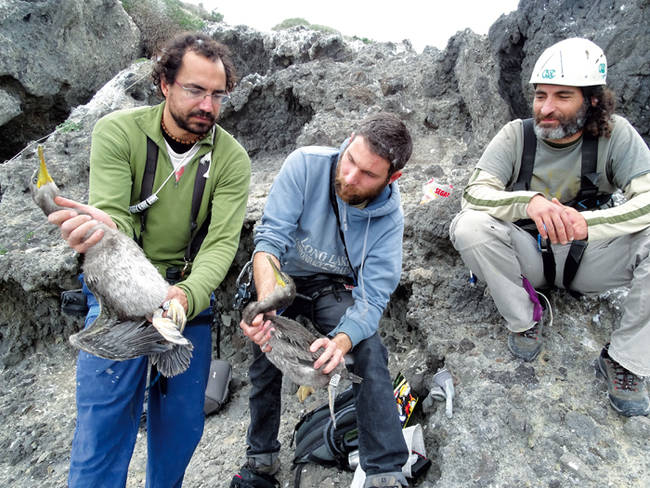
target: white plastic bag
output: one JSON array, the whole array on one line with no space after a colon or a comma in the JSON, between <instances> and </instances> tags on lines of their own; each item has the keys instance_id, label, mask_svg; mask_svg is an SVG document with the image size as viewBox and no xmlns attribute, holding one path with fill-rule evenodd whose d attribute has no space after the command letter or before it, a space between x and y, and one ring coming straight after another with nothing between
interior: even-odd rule
<instances>
[{"instance_id":1,"label":"white plastic bag","mask_svg":"<svg viewBox=\"0 0 650 488\"><path fill-rule=\"evenodd\" d=\"M426 451L424 443L423 434L420 424L416 424L416 425L408 427L402 430L409 452L411 453L408 460L402 468L402 473L408 478L412 477L411 467L416 463L419 457L418 454L423 457L426 457ZM365 473L359 464L356 468L350 488L363 488L366 478Z\"/></svg>"}]
</instances>

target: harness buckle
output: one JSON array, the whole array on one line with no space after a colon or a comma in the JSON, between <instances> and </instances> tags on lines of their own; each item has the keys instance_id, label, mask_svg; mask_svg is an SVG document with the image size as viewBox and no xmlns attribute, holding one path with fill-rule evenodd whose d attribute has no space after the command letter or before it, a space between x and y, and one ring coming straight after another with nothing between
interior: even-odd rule
<instances>
[{"instance_id":1,"label":"harness buckle","mask_svg":"<svg viewBox=\"0 0 650 488\"><path fill-rule=\"evenodd\" d=\"M186 274L189 269L191 265L191 261L190 261L186 258L184 258L184 265L181 271L181 278L185 278Z\"/></svg>"},{"instance_id":2,"label":"harness buckle","mask_svg":"<svg viewBox=\"0 0 650 488\"><path fill-rule=\"evenodd\" d=\"M251 287L253 275L252 259L245 264L236 280L236 286L237 290L233 300L232 308L237 311L242 310L245 305L251 300Z\"/></svg>"},{"instance_id":3,"label":"harness buckle","mask_svg":"<svg viewBox=\"0 0 650 488\"><path fill-rule=\"evenodd\" d=\"M540 233L537 236L537 245L539 252L544 253L552 252L551 251L550 240L549 238L543 239Z\"/></svg>"}]
</instances>

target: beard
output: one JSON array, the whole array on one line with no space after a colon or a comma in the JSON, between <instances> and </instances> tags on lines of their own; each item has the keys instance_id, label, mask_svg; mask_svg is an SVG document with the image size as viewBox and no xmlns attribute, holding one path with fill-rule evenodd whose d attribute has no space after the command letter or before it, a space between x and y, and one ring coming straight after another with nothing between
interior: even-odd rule
<instances>
[{"instance_id":1,"label":"beard","mask_svg":"<svg viewBox=\"0 0 650 488\"><path fill-rule=\"evenodd\" d=\"M216 122L216 116L211 113L205 112L201 110L197 110L190 112L187 116L183 116L170 108L170 113L176 124L182 129L193 134L201 136L205 135L214 125ZM198 116L206 118L205 122L194 121L190 120L193 116Z\"/></svg>"},{"instance_id":2,"label":"beard","mask_svg":"<svg viewBox=\"0 0 650 488\"><path fill-rule=\"evenodd\" d=\"M534 131L537 137L546 140L561 140L573 136L583 129L586 119L586 114L589 107L589 101L585 98L584 102L574 115L571 116L559 115L554 118L560 123L557 127L553 128L543 127L539 125L544 118L539 114L535 114L535 124Z\"/></svg>"},{"instance_id":3,"label":"beard","mask_svg":"<svg viewBox=\"0 0 650 488\"><path fill-rule=\"evenodd\" d=\"M390 177L387 177L384 183L380 184L376 187L365 191L360 190L351 185L346 184L339 173L341 167L337 167L335 183L336 194L345 202L350 205L359 205L365 202L370 202L380 195L388 183Z\"/></svg>"}]
</instances>

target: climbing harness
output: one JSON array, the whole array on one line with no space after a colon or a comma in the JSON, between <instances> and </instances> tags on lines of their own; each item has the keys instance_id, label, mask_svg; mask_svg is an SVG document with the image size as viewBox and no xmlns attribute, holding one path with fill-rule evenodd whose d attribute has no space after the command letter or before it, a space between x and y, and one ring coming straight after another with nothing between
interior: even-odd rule
<instances>
[{"instance_id":1,"label":"climbing harness","mask_svg":"<svg viewBox=\"0 0 650 488\"><path fill-rule=\"evenodd\" d=\"M597 184L600 174L596 171L597 167L598 139L590 134L583 133L580 187L578 193L574 199L563 204L572 207L579 211L598 209L612 206L611 194L599 192ZM523 120L523 149L521 167L516 181L512 187L512 191L529 191L533 172L537 141L534 131L534 119ZM548 285L553 286L555 282L555 261L550 241L541 237L533 220L529 219L522 219L514 223L537 239L539 250L542 256L545 278ZM574 240L571 244L563 272L563 286L574 297L581 296L578 292L571 290L570 286L576 274L585 250L588 244L588 240Z\"/></svg>"},{"instance_id":2,"label":"climbing harness","mask_svg":"<svg viewBox=\"0 0 650 488\"><path fill-rule=\"evenodd\" d=\"M191 209L191 219L188 243L184 255L184 266L181 272L181 278L184 277L199 250L208 230L211 218L211 211L210 209L203 224L198 230L197 218L206 182L206 174L209 170L211 162L211 153L207 153L198 162L193 191ZM145 168L141 186L140 203L130 206L129 211L134 214L140 213L140 232L137 242L142 247L142 237L146 229L146 212L158 199L157 194L169 179L174 172L173 170L156 192L152 193L158 158L158 146L151 138L147 137L147 152ZM217 131L213 132L213 148L216 143Z\"/></svg>"}]
</instances>

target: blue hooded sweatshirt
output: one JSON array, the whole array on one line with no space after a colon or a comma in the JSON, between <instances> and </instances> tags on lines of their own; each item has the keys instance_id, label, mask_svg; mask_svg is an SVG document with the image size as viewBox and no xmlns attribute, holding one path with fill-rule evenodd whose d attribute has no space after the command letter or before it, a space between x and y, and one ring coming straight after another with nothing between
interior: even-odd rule
<instances>
[{"instance_id":1,"label":"blue hooded sweatshirt","mask_svg":"<svg viewBox=\"0 0 650 488\"><path fill-rule=\"evenodd\" d=\"M336 197L343 232L349 257L355 273L351 271L337 227L337 221L330 200L330 169L336 165L348 142L347 140L339 149L312 146L300 148L288 156L274 181L266 202L262 220L255 233L255 252L267 252L278 258L284 272L297 277L309 276L319 273L338 274L357 278L357 285L353 290L354 305L349 307L330 337L342 332L349 336L353 346L374 334L391 294L400 281L402 258L403 213L401 208L399 191L395 181L363 209L353 207Z\"/></svg>"}]
</instances>

